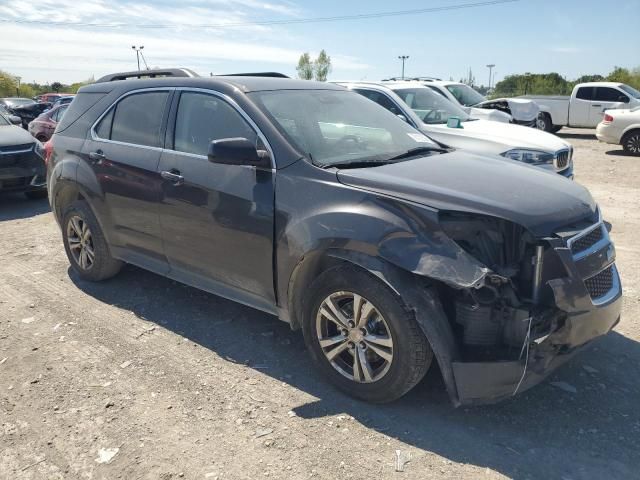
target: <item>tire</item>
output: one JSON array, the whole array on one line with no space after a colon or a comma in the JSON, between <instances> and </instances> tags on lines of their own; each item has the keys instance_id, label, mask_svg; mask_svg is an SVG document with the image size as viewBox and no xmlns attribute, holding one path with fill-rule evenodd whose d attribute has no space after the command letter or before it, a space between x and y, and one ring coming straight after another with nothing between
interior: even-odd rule
<instances>
[{"instance_id":1,"label":"tire","mask_svg":"<svg viewBox=\"0 0 640 480\"><path fill-rule=\"evenodd\" d=\"M621 144L626 152L632 155L640 156L640 130L634 130L625 134L621 141Z\"/></svg>"},{"instance_id":2,"label":"tire","mask_svg":"<svg viewBox=\"0 0 640 480\"><path fill-rule=\"evenodd\" d=\"M47 197L47 190L45 189L41 189L39 190L33 190L24 192L25 196L29 199L43 199Z\"/></svg>"},{"instance_id":3,"label":"tire","mask_svg":"<svg viewBox=\"0 0 640 480\"><path fill-rule=\"evenodd\" d=\"M540 113L538 116L536 125L539 130L542 130L547 132L552 133L553 129L553 126L550 115L547 113Z\"/></svg>"},{"instance_id":4,"label":"tire","mask_svg":"<svg viewBox=\"0 0 640 480\"><path fill-rule=\"evenodd\" d=\"M349 266L338 266L324 272L316 278L309 288L304 306L303 333L306 345L315 364L331 383L350 396L373 403L385 403L398 399L412 389L424 377L432 362L433 352L412 313L392 291L378 279L362 270ZM353 307L357 297L361 298L360 308L362 323L338 328L339 320L356 320L353 314ZM328 302L329 298L344 318L339 319ZM356 357L364 360L355 364Z\"/></svg>"},{"instance_id":5,"label":"tire","mask_svg":"<svg viewBox=\"0 0 640 480\"><path fill-rule=\"evenodd\" d=\"M123 265L121 261L114 259L111 255L106 240L94 215L86 202L82 201L75 201L63 211L61 224L64 247L71 266L82 279L95 282L107 279L117 274Z\"/></svg>"}]
</instances>

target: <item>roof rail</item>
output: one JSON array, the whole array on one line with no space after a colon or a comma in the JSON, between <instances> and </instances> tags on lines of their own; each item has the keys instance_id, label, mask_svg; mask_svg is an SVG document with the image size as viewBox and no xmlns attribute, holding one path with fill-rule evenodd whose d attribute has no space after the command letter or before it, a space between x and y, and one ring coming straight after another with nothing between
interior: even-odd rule
<instances>
[{"instance_id":1,"label":"roof rail","mask_svg":"<svg viewBox=\"0 0 640 480\"><path fill-rule=\"evenodd\" d=\"M251 73L236 73L228 74L214 75L217 76L235 76L256 77L260 77L283 78L291 78L284 74L277 72L253 72Z\"/></svg>"},{"instance_id":2,"label":"roof rail","mask_svg":"<svg viewBox=\"0 0 640 480\"><path fill-rule=\"evenodd\" d=\"M386 79L382 80L385 81L441 81L442 79L434 77L429 77L424 76L420 77L407 77L403 78L399 77L393 77Z\"/></svg>"},{"instance_id":3,"label":"roof rail","mask_svg":"<svg viewBox=\"0 0 640 480\"><path fill-rule=\"evenodd\" d=\"M167 77L198 77L199 75L190 69L182 68L168 68L166 69L143 70L126 72L120 72L106 75L98 79L95 83L100 83L120 80L135 79L133 78L141 79Z\"/></svg>"}]
</instances>

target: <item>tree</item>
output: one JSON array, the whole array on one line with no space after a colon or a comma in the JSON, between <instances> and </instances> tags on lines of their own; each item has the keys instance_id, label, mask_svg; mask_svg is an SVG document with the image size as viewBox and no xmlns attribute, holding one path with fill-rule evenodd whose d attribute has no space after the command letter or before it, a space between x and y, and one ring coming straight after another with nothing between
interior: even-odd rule
<instances>
[{"instance_id":1,"label":"tree","mask_svg":"<svg viewBox=\"0 0 640 480\"><path fill-rule=\"evenodd\" d=\"M17 89L17 82L15 77L6 72L0 70L0 97L15 96Z\"/></svg>"},{"instance_id":2,"label":"tree","mask_svg":"<svg viewBox=\"0 0 640 480\"><path fill-rule=\"evenodd\" d=\"M63 85L59 82L53 82L51 85L51 89L55 92L57 93L58 92L63 88Z\"/></svg>"},{"instance_id":3,"label":"tree","mask_svg":"<svg viewBox=\"0 0 640 480\"><path fill-rule=\"evenodd\" d=\"M331 59L323 49L320 53L317 59L313 62L313 68L316 81L326 81L329 73L331 72Z\"/></svg>"},{"instance_id":4,"label":"tree","mask_svg":"<svg viewBox=\"0 0 640 480\"><path fill-rule=\"evenodd\" d=\"M296 69L298 74L298 78L305 80L313 80L314 68L308 53L305 53L300 56Z\"/></svg>"},{"instance_id":5,"label":"tree","mask_svg":"<svg viewBox=\"0 0 640 480\"><path fill-rule=\"evenodd\" d=\"M310 80L314 79L318 81L326 81L329 73L330 73L332 68L331 63L331 59L323 49L315 60L312 61L309 53L305 53L300 56L296 69L298 74L298 78L305 80Z\"/></svg>"}]
</instances>

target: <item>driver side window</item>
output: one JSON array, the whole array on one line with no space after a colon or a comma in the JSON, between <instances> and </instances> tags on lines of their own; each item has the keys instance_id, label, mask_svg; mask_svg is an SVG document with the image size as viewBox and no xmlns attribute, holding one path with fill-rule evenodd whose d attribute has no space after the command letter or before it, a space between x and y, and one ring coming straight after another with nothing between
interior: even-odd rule
<instances>
[{"instance_id":1,"label":"driver side window","mask_svg":"<svg viewBox=\"0 0 640 480\"><path fill-rule=\"evenodd\" d=\"M256 133L236 109L222 99L210 94L195 92L183 92L180 97L177 114L174 137L174 150L189 153L206 156L208 152L211 141L229 138L245 138L255 144L258 138Z\"/></svg>"},{"instance_id":2,"label":"driver side window","mask_svg":"<svg viewBox=\"0 0 640 480\"><path fill-rule=\"evenodd\" d=\"M396 115L403 114L400 110L395 104L395 103L382 93L376 91L363 89L353 89L358 93L373 101L388 110L392 113Z\"/></svg>"}]
</instances>

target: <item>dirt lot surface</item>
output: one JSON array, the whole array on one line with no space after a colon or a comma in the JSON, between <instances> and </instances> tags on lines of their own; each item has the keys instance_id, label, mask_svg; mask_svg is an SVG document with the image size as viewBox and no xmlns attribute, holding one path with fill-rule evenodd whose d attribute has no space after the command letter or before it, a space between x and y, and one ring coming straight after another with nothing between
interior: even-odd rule
<instances>
[{"instance_id":1,"label":"dirt lot surface","mask_svg":"<svg viewBox=\"0 0 640 480\"><path fill-rule=\"evenodd\" d=\"M429 478L638 479L640 463L640 268L640 159L622 155L618 148L597 143L591 131L568 130L560 134L575 144L577 181L589 187L611 223L625 289L624 318L615 331L584 352L541 385L508 402L489 407L452 409L436 371L404 399L390 405L374 406L352 400L329 387L311 367L300 336L275 318L132 267L126 267L118 277L99 285L82 282L69 271L59 231L45 201L28 201L19 196L2 197L0 206L0 479L298 479ZM406 461L403 473L396 472L396 450Z\"/></svg>"}]
</instances>

